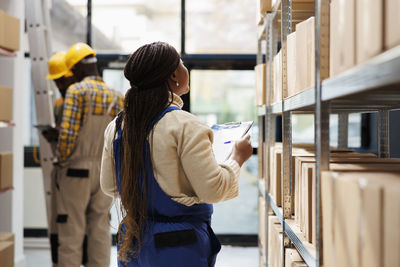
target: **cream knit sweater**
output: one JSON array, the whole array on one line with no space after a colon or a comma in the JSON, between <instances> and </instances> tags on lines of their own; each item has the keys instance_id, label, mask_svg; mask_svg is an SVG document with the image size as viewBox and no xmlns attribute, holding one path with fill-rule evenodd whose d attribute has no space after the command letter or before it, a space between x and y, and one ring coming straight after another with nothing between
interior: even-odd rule
<instances>
[{"instance_id":1,"label":"cream knit sweater","mask_svg":"<svg viewBox=\"0 0 400 267\"><path fill-rule=\"evenodd\" d=\"M240 167L236 161L230 159L219 165L216 161L212 150L213 134L209 127L197 119L194 115L182 110L174 110L168 113L153 127L153 144L150 143L154 175L160 187L171 199L187 206L200 203L215 203L233 198L238 195L238 185L240 173ZM106 128L104 135L104 145L102 159L100 179L102 191L106 194L115 197L120 197L115 184L115 170L112 144L114 139L115 125L115 119ZM180 97L174 94L172 105L182 107L183 103Z\"/></svg>"}]
</instances>

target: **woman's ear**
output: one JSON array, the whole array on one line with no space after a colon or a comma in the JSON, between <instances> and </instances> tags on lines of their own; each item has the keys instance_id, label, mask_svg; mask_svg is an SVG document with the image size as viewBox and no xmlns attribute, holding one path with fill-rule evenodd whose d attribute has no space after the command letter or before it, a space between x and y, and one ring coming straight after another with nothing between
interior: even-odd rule
<instances>
[{"instance_id":1,"label":"woman's ear","mask_svg":"<svg viewBox=\"0 0 400 267\"><path fill-rule=\"evenodd\" d=\"M177 68L171 75L170 77L171 81L175 83L176 81L177 83Z\"/></svg>"}]
</instances>

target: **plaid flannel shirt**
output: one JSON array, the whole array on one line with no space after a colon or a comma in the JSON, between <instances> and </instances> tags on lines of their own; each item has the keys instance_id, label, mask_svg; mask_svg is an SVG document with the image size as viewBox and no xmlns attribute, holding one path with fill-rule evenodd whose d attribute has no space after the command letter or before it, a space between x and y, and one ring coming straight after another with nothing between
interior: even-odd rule
<instances>
[{"instance_id":1,"label":"plaid flannel shirt","mask_svg":"<svg viewBox=\"0 0 400 267\"><path fill-rule=\"evenodd\" d=\"M64 102L64 107L57 150L57 156L60 161L66 160L73 150L79 133L80 128L85 122L89 108L89 92L91 92L92 105L92 112L96 115L101 115L106 113L109 105L112 103L115 94L117 100L110 112L110 116L116 116L123 107L123 96L118 92L108 87L99 76L88 76L80 82L73 84L68 88Z\"/></svg>"}]
</instances>

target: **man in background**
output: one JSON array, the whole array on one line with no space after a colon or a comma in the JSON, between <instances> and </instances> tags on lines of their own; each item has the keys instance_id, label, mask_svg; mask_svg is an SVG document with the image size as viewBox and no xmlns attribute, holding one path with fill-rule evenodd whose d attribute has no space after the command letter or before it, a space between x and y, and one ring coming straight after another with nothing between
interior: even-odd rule
<instances>
[{"instance_id":1,"label":"man in background","mask_svg":"<svg viewBox=\"0 0 400 267\"><path fill-rule=\"evenodd\" d=\"M122 108L123 104L123 98L121 94L107 86L99 75L97 68L97 60L95 51L85 43L76 43L68 51L65 57L66 67L71 70L77 82L68 87L65 95L63 111L56 153L58 162L56 180L56 205L57 209L56 222L58 237L58 267L70 266L80 266L83 257L84 243L87 243L87 257L82 263L86 266L109 266L110 257L111 239L109 219L109 211L112 199L104 194L100 188L99 176L104 132L107 125Z\"/></svg>"}]
</instances>

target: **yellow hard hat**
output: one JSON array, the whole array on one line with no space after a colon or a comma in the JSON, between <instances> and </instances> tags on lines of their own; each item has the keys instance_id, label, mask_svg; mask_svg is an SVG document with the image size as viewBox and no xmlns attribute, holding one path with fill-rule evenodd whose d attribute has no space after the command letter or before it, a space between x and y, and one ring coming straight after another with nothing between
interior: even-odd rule
<instances>
[{"instance_id":1,"label":"yellow hard hat","mask_svg":"<svg viewBox=\"0 0 400 267\"><path fill-rule=\"evenodd\" d=\"M68 69L65 62L65 57L66 53L64 52L60 52L53 54L49 60L48 65L48 69L49 73L46 78L48 80L54 80L58 79L62 77L68 77L73 76L73 73L70 71Z\"/></svg>"},{"instance_id":2,"label":"yellow hard hat","mask_svg":"<svg viewBox=\"0 0 400 267\"><path fill-rule=\"evenodd\" d=\"M79 42L75 44L74 44L68 51L66 55L66 65L69 70L77 63L89 55L96 55L96 52L88 45L84 43Z\"/></svg>"}]
</instances>

